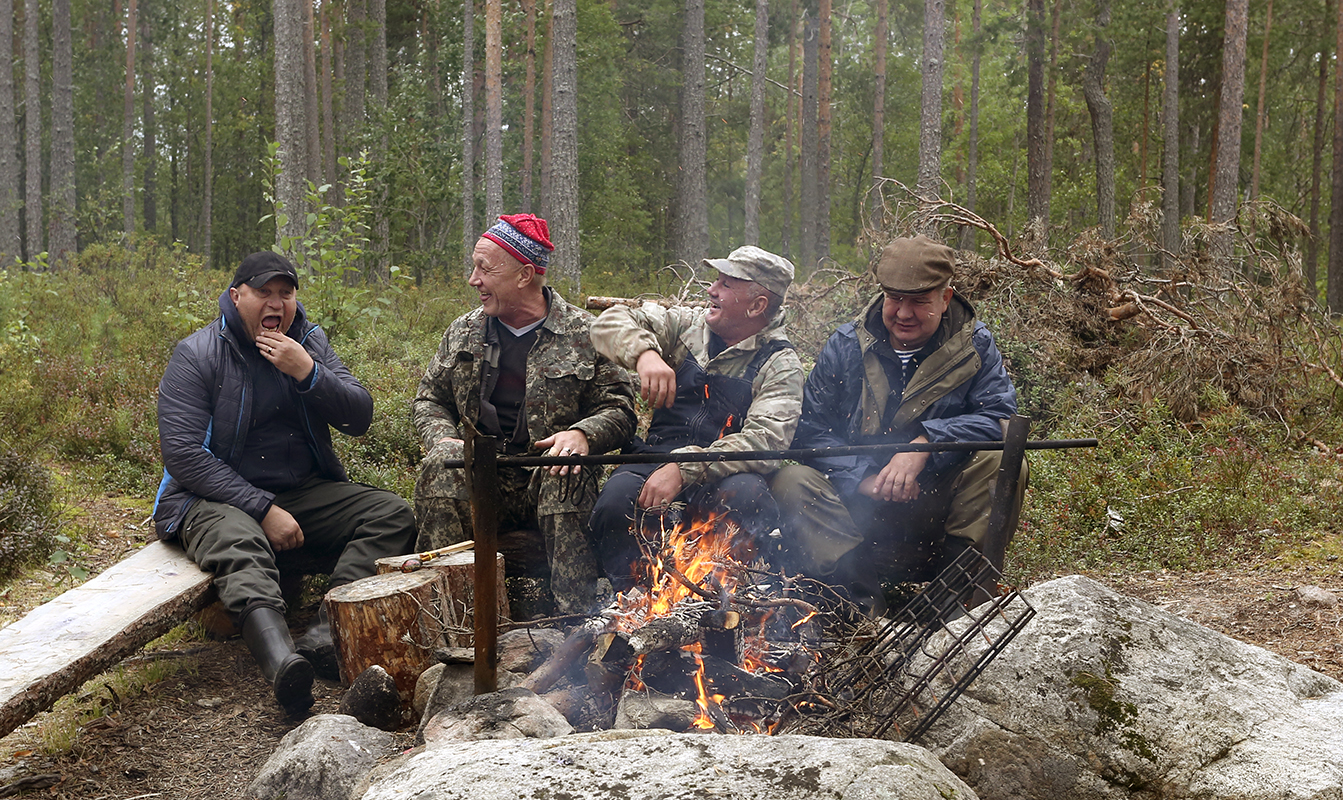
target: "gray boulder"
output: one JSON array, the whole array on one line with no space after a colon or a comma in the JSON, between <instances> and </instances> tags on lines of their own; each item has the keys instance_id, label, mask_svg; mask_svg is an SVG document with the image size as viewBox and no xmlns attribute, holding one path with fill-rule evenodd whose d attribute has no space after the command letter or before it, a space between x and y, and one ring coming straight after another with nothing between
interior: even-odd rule
<instances>
[{"instance_id":1,"label":"gray boulder","mask_svg":"<svg viewBox=\"0 0 1343 800\"><path fill-rule=\"evenodd\" d=\"M512 800L523 797L647 800L667 798L730 798L744 800L977 800L974 792L921 747L873 740L843 740L801 736L721 735L676 734L664 731L609 731L544 740L475 741L413 755L372 785L362 800L422 799L445 800Z\"/></svg>"},{"instance_id":2,"label":"gray boulder","mask_svg":"<svg viewBox=\"0 0 1343 800\"><path fill-rule=\"evenodd\" d=\"M1039 584L1025 593L1039 614L920 741L987 800L1090 800L1163 797L1258 800L1343 799L1343 684L1255 646L1247 645L1076 575Z\"/></svg>"},{"instance_id":3,"label":"gray boulder","mask_svg":"<svg viewBox=\"0 0 1343 800\"><path fill-rule=\"evenodd\" d=\"M318 715L309 719L285 736L249 786L246 796L258 800L342 800L355 797L364 775L373 768L378 760L395 752L394 737L389 733L364 725L349 715Z\"/></svg>"},{"instance_id":4,"label":"gray boulder","mask_svg":"<svg viewBox=\"0 0 1343 800\"><path fill-rule=\"evenodd\" d=\"M543 738L566 736L574 731L573 727L556 708L529 690L521 688L512 688L474 697L442 711L428 721L423 730L424 743L431 749L463 741L486 739Z\"/></svg>"}]
</instances>

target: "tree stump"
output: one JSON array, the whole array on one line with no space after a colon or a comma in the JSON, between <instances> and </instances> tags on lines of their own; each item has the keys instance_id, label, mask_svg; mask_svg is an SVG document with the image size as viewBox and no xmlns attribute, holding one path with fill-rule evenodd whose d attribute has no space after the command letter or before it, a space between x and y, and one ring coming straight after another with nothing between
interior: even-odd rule
<instances>
[{"instance_id":1,"label":"tree stump","mask_svg":"<svg viewBox=\"0 0 1343 800\"><path fill-rule=\"evenodd\" d=\"M443 632L448 646L470 648L474 646L474 551L465 551L435 558L424 563L418 572L432 571L440 575L444 586L443 617ZM497 554L497 610L500 619L508 619L509 603L504 581L505 575L505 560L502 554ZM411 556L393 556L376 560L378 574L400 572L402 564Z\"/></svg>"},{"instance_id":2,"label":"tree stump","mask_svg":"<svg viewBox=\"0 0 1343 800\"><path fill-rule=\"evenodd\" d=\"M371 576L333 589L326 595L333 637L339 659L342 682L348 685L370 666L380 665L393 677L404 704L410 704L419 675L435 662L434 649L443 646L445 594L441 573L434 570L421 570L413 573L396 572Z\"/></svg>"}]
</instances>

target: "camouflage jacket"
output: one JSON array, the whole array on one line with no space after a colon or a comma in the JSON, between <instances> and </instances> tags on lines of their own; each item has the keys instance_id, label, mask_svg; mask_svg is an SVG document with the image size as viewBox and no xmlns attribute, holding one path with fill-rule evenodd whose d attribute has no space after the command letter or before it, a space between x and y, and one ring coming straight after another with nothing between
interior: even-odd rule
<instances>
[{"instance_id":1,"label":"camouflage jacket","mask_svg":"<svg viewBox=\"0 0 1343 800\"><path fill-rule=\"evenodd\" d=\"M530 440L534 443L560 430L578 429L587 436L590 453L601 453L620 448L633 433L636 423L631 386L627 374L595 351L588 332L593 318L590 313L569 304L556 292L546 288L549 310L527 359L524 413ZM432 455L436 444L445 437L462 438L461 422L465 419L475 424L480 418L481 371L485 362L487 316L478 308L458 318L447 328L437 352L421 379L413 405L414 422L426 455Z\"/></svg>"},{"instance_id":2,"label":"camouflage jacket","mask_svg":"<svg viewBox=\"0 0 1343 800\"><path fill-rule=\"evenodd\" d=\"M782 312L761 332L726 349L713 358L708 357L709 329L706 321L707 309L676 307L670 309L647 302L641 308L613 307L603 312L592 326L592 341L598 352L628 369L634 369L639 356L648 349L656 350L672 368L678 370L688 353L710 373L743 378L757 350L767 341L787 338ZM722 437L708 447L686 446L675 452L770 450L787 448L792 439L800 415L805 374L796 352L790 348L779 350L762 365L752 384L752 400L740 431ZM777 460L753 462L681 463L682 481L687 484L716 481L738 472L772 472L780 466Z\"/></svg>"}]
</instances>

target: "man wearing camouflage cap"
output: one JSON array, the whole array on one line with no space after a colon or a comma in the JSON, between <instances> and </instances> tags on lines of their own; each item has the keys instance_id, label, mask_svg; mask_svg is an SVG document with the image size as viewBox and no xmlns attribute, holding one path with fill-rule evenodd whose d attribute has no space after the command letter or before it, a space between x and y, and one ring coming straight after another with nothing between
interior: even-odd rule
<instances>
[{"instance_id":1,"label":"man wearing camouflage cap","mask_svg":"<svg viewBox=\"0 0 1343 800\"><path fill-rule=\"evenodd\" d=\"M839 328L828 340L806 382L802 417L792 447L805 448L888 443L1002 440L1004 421L1016 412L1016 393L992 336L967 302L951 288L956 252L923 236L893 240L883 251L873 270L882 290L858 319ZM992 485L1001 457L1001 451L975 452L906 452L887 457L859 456L820 458L781 470L771 484L784 517L788 551L794 566L813 576L850 586L854 599L874 614L883 609L880 581L925 580L967 547L980 545L986 535ZM1009 523L1014 530L1020 495Z\"/></svg>"},{"instance_id":2,"label":"man wearing camouflage cap","mask_svg":"<svg viewBox=\"0 0 1343 800\"><path fill-rule=\"evenodd\" d=\"M603 312L591 328L596 350L639 376L642 396L654 410L647 437L628 448L636 452L710 452L783 449L793 436L802 406L803 368L786 334L781 306L795 270L788 260L754 246L743 246L721 259L705 259L702 265L717 271L717 280L708 288L709 308L665 307L648 302L640 308L614 307ZM766 476L778 468L778 461L624 465L612 474L594 507L591 526L605 571L616 588L629 587L639 560L638 532L646 514L655 518L673 502L685 502L693 516L715 511L725 514L747 534L757 538L778 526L778 509L768 490Z\"/></svg>"}]
</instances>

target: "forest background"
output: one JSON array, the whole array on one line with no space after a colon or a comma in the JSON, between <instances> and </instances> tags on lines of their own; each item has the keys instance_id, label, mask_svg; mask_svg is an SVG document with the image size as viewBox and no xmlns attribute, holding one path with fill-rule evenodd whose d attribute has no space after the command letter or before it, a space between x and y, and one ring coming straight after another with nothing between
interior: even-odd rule
<instances>
[{"instance_id":1,"label":"forest background","mask_svg":"<svg viewBox=\"0 0 1343 800\"><path fill-rule=\"evenodd\" d=\"M927 230L963 248L957 285L996 332L1038 437L1101 437L1098 451L1035 454L1033 488L1011 566L1023 578L1084 567L1199 568L1295 553L1331 560L1343 552L1342 343L1320 297L1332 292L1326 176L1342 162L1324 144L1335 136L1337 6L1297 0L1189 4L1030 2L774 2L552 0L548 3L338 2L0 0L0 112L0 250L13 265L0 274L0 582L33 563L75 581L87 575L69 508L91 491L124 495L147 514L160 472L154 410L155 387L175 341L212 318L225 276L245 253L274 244L304 267L302 300L379 403L374 431L340 446L355 478L409 494L420 455L406 406L446 323L475 304L461 281L471 243L495 214L530 209L549 217L557 246L552 282L570 294L694 294L685 265L751 241L795 259L801 284L790 295L793 337L811 355L873 287L859 276L878 246L894 234Z\"/></svg>"}]
</instances>

